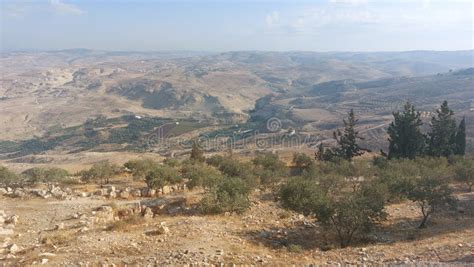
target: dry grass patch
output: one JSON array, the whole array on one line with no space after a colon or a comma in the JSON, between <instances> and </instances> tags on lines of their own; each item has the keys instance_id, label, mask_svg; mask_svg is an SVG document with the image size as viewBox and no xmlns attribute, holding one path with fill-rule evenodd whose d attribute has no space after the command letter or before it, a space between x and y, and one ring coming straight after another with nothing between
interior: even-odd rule
<instances>
[{"instance_id":1,"label":"dry grass patch","mask_svg":"<svg viewBox=\"0 0 474 267\"><path fill-rule=\"evenodd\" d=\"M43 237L41 240L41 243L47 245L62 246L70 244L72 241L76 239L77 235L73 232L69 231L62 231L60 232L56 232Z\"/></svg>"},{"instance_id":2,"label":"dry grass patch","mask_svg":"<svg viewBox=\"0 0 474 267\"><path fill-rule=\"evenodd\" d=\"M106 229L109 231L114 231L127 232L131 230L135 227L145 224L145 220L142 216L138 215L132 215L130 216L123 219L124 220L115 221L109 224Z\"/></svg>"}]
</instances>

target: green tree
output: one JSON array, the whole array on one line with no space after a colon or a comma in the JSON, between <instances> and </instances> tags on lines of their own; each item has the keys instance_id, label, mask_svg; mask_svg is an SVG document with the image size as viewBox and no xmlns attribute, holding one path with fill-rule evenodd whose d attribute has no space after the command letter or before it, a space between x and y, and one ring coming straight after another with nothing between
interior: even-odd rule
<instances>
[{"instance_id":1,"label":"green tree","mask_svg":"<svg viewBox=\"0 0 474 267\"><path fill-rule=\"evenodd\" d=\"M103 184L108 184L110 180L111 177L117 172L118 168L119 167L114 164L112 164L108 161L104 161L93 164L93 166L88 170L86 170L81 172L82 180L89 182L91 181L105 183Z\"/></svg>"},{"instance_id":2,"label":"green tree","mask_svg":"<svg viewBox=\"0 0 474 267\"><path fill-rule=\"evenodd\" d=\"M457 155L465 155L466 145L466 130L465 117L463 117L458 127L455 138L455 149L454 154Z\"/></svg>"},{"instance_id":3,"label":"green tree","mask_svg":"<svg viewBox=\"0 0 474 267\"><path fill-rule=\"evenodd\" d=\"M460 182L464 183L468 186L469 192L472 192L472 188L474 185L474 160L470 159L462 159L455 163L453 167L455 176L455 179Z\"/></svg>"},{"instance_id":4,"label":"green tree","mask_svg":"<svg viewBox=\"0 0 474 267\"><path fill-rule=\"evenodd\" d=\"M447 157L453 154L456 148L455 144L456 132L456 122L454 117L454 113L449 107L447 101L444 101L441 106L436 112L436 116L433 116L431 120L431 130L429 134L429 151L430 155L435 156L442 156Z\"/></svg>"},{"instance_id":5,"label":"green tree","mask_svg":"<svg viewBox=\"0 0 474 267\"><path fill-rule=\"evenodd\" d=\"M309 215L312 214L316 216L318 220L328 227L336 232L341 247L345 247L351 244L355 235L362 235L370 231L373 224L385 218L384 206L386 201L385 187L375 183L367 181L363 182L356 187L341 179L339 183L333 184L329 187L323 187L319 179L311 179L297 178L290 181L280 189L280 198L284 207Z\"/></svg>"},{"instance_id":6,"label":"green tree","mask_svg":"<svg viewBox=\"0 0 474 267\"><path fill-rule=\"evenodd\" d=\"M146 174L158 165L159 164L155 161L151 159L134 159L136 160L131 160L125 163L124 166L125 167L131 171L134 179L138 179L141 180L145 179Z\"/></svg>"},{"instance_id":7,"label":"green tree","mask_svg":"<svg viewBox=\"0 0 474 267\"><path fill-rule=\"evenodd\" d=\"M336 162L342 159L336 153L333 149L327 148L325 148L322 142L318 145L318 149L315 153L315 159L318 161L327 162L331 161L332 162Z\"/></svg>"},{"instance_id":8,"label":"green tree","mask_svg":"<svg viewBox=\"0 0 474 267\"><path fill-rule=\"evenodd\" d=\"M283 177L288 174L288 170L286 164L279 159L278 155L271 153L265 153L256 156L252 161L254 165L254 172L260 179L260 183L264 185L269 185L271 186L276 184Z\"/></svg>"},{"instance_id":9,"label":"green tree","mask_svg":"<svg viewBox=\"0 0 474 267\"><path fill-rule=\"evenodd\" d=\"M250 201L248 196L250 192L250 189L245 182L238 178L234 177L226 177L216 186L206 193L199 203L199 208L203 213L210 214L217 214L225 212L233 212L242 213L250 207Z\"/></svg>"},{"instance_id":10,"label":"green tree","mask_svg":"<svg viewBox=\"0 0 474 267\"><path fill-rule=\"evenodd\" d=\"M192 161L203 162L206 160L204 156L204 152L202 148L198 143L197 141L194 141L192 147L190 158Z\"/></svg>"},{"instance_id":11,"label":"green tree","mask_svg":"<svg viewBox=\"0 0 474 267\"><path fill-rule=\"evenodd\" d=\"M304 153L295 153L294 152L292 161L295 166L296 167L302 170L305 170L315 163L314 162L312 158L306 154Z\"/></svg>"},{"instance_id":12,"label":"green tree","mask_svg":"<svg viewBox=\"0 0 474 267\"><path fill-rule=\"evenodd\" d=\"M160 165L155 167L147 173L145 177L145 181L148 187L152 189L161 189L162 192L164 192L164 188L166 185L175 184L181 181L181 177L179 173L175 168L165 165Z\"/></svg>"},{"instance_id":13,"label":"green tree","mask_svg":"<svg viewBox=\"0 0 474 267\"><path fill-rule=\"evenodd\" d=\"M12 172L7 168L3 166L0 166L0 185L1 185L9 187L17 185L17 186L21 186L23 183L24 182L23 179L13 172Z\"/></svg>"},{"instance_id":14,"label":"green tree","mask_svg":"<svg viewBox=\"0 0 474 267\"><path fill-rule=\"evenodd\" d=\"M200 163L194 164L187 164L183 165L181 171L183 178L188 179L187 186L190 190L196 187L201 187L207 189L214 187L219 184L222 179L222 175L219 171L212 167L206 164Z\"/></svg>"},{"instance_id":15,"label":"green tree","mask_svg":"<svg viewBox=\"0 0 474 267\"><path fill-rule=\"evenodd\" d=\"M225 158L219 155L214 155L205 160L207 164L215 167L219 167L224 159Z\"/></svg>"},{"instance_id":16,"label":"green tree","mask_svg":"<svg viewBox=\"0 0 474 267\"><path fill-rule=\"evenodd\" d=\"M225 157L221 162L218 168L225 176L239 178L245 182L249 188L255 188L260 185L260 181L259 177L254 174L252 164L247 162L240 162L232 157Z\"/></svg>"},{"instance_id":17,"label":"green tree","mask_svg":"<svg viewBox=\"0 0 474 267\"><path fill-rule=\"evenodd\" d=\"M355 157L363 154L363 150L357 143L357 139L363 139L359 135L359 133L354 129L358 121L359 120L355 118L355 114L352 108L348 114L348 118L343 120L344 128L343 133L339 130L335 131L333 134L338 146L335 151L337 156L350 161Z\"/></svg>"},{"instance_id":18,"label":"green tree","mask_svg":"<svg viewBox=\"0 0 474 267\"><path fill-rule=\"evenodd\" d=\"M406 158L413 159L424 152L425 146L425 137L421 131L422 121L420 117L420 112L416 111L414 106L408 102L404 105L404 110L402 113L398 112L393 112L394 121L389 126L387 131L389 136L389 148L388 157L389 159L396 158Z\"/></svg>"},{"instance_id":19,"label":"green tree","mask_svg":"<svg viewBox=\"0 0 474 267\"><path fill-rule=\"evenodd\" d=\"M408 191L408 199L412 200L418 204L421 210L422 216L422 220L418 228L424 228L430 215L431 215L440 209L447 204L453 207L456 203L454 199L451 194L452 193L445 179L437 176L429 175L430 174L415 178L412 185Z\"/></svg>"},{"instance_id":20,"label":"green tree","mask_svg":"<svg viewBox=\"0 0 474 267\"><path fill-rule=\"evenodd\" d=\"M28 183L34 184L42 182L46 183L51 182L65 182L69 175L69 174L66 170L59 168L51 167L53 168L47 168L36 167L23 171L22 174L26 179Z\"/></svg>"}]
</instances>

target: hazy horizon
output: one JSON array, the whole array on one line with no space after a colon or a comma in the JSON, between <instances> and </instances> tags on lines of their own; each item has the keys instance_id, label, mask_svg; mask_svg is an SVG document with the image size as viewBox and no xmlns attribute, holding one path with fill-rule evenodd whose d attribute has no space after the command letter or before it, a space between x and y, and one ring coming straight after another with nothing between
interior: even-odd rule
<instances>
[{"instance_id":1,"label":"hazy horizon","mask_svg":"<svg viewBox=\"0 0 474 267\"><path fill-rule=\"evenodd\" d=\"M294 2L274 1L255 2L251 1L156 1L142 2L120 1L107 2L101 1L72 1L56 0L31 2L0 0L1 10L0 22L1 38L1 51L86 49L110 51L151 52L193 51L208 52L244 51L361 52L443 51L473 50L474 6L471 1L406 1L402 2L359 0L298 1Z\"/></svg>"},{"instance_id":2,"label":"hazy horizon","mask_svg":"<svg viewBox=\"0 0 474 267\"><path fill-rule=\"evenodd\" d=\"M105 49L101 49L78 47L73 48L44 49L7 49L0 50L0 53L30 52L62 52L78 50L85 50L97 52L104 52L131 53L203 53L214 54L221 53L244 52L286 53L322 53L326 54L337 53L401 53L424 52L473 52L474 48L472 49L446 50L430 50L426 49L410 50L390 50L370 51L356 50L352 51L336 50L331 51L303 50L233 50L224 50L220 51L204 50L123 50Z\"/></svg>"}]
</instances>

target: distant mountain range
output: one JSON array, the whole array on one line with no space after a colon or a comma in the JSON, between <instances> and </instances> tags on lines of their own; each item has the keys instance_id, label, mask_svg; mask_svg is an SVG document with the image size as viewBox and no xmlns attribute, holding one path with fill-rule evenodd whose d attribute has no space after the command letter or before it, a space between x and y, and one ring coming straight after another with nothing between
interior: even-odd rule
<instances>
[{"instance_id":1,"label":"distant mountain range","mask_svg":"<svg viewBox=\"0 0 474 267\"><path fill-rule=\"evenodd\" d=\"M210 125L263 121L271 117L278 117L285 127L293 127L305 132L319 131L325 134L340 125L340 120L347 110L354 108L365 128L364 132L380 140L376 146L383 146L383 130L390 118L391 112L401 106L404 101L411 100L428 117L445 98L459 116L467 116L469 121L474 121L472 109L474 100L474 51L445 51L376 52L372 53L340 52L323 53L311 52L261 52L257 51L216 53L196 52L111 52L82 49L38 52L8 52L0 54L0 124L2 128L0 140L20 140L43 135L55 127L65 128L82 124L89 118L105 115L110 118L134 114L155 117L188 119L204 121ZM474 129L470 123L468 131L470 138L474 138Z\"/></svg>"}]
</instances>

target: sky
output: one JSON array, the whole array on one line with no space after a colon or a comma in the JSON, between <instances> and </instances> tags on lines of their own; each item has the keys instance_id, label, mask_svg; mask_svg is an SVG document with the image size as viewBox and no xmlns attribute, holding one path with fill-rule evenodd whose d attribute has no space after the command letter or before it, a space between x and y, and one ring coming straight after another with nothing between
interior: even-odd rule
<instances>
[{"instance_id":1,"label":"sky","mask_svg":"<svg viewBox=\"0 0 474 267\"><path fill-rule=\"evenodd\" d=\"M0 47L2 51L21 50L53 50L79 48L131 51L166 51L179 50L210 51L264 50L279 51L384 51L429 50L461 50L474 49L474 0L456 1L357 0L285 1L231 1L178 1L86 0L40 0L34 1L0 0Z\"/></svg>"}]
</instances>

